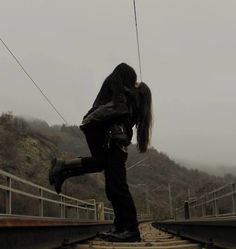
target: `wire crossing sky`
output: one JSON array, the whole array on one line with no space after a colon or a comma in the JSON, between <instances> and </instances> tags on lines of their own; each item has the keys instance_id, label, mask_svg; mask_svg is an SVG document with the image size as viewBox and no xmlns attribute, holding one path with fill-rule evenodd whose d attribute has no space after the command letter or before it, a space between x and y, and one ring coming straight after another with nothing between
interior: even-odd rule
<instances>
[{"instance_id":1,"label":"wire crossing sky","mask_svg":"<svg viewBox=\"0 0 236 249\"><path fill-rule=\"evenodd\" d=\"M139 38L138 25L137 15L136 6L136 2L137 1L133 0L134 11L135 23L136 36L137 40L138 57L139 63L139 67L140 79L142 83L142 66L141 61L140 46Z\"/></svg>"},{"instance_id":2,"label":"wire crossing sky","mask_svg":"<svg viewBox=\"0 0 236 249\"><path fill-rule=\"evenodd\" d=\"M235 166L236 130L236 72L235 68L236 62L236 1L208 0L150 0L146 1L136 0L136 9L142 68L143 80L151 87L153 98L154 122L152 145L157 149L166 153L175 160L196 165L210 165ZM125 62L134 67L138 75L140 74L139 60L137 54L137 40L133 0L74 0L68 1L44 0L36 1L26 0L16 1L0 0L0 35L21 61L25 68L36 81L69 124L80 125L82 118L91 106L104 80L118 63ZM20 71L17 64L13 63L8 51L0 45L0 112L13 111L14 114L46 120L50 124L60 124L62 119L48 105L33 84L29 84L29 78Z\"/></svg>"},{"instance_id":3,"label":"wire crossing sky","mask_svg":"<svg viewBox=\"0 0 236 249\"><path fill-rule=\"evenodd\" d=\"M45 99L54 110L65 123L65 124L69 124L68 123L62 115L57 109L55 106L43 91L38 85L32 78L20 62L19 60L13 53L7 45L2 39L1 37L0 40L4 46L9 52L14 59L21 68L23 71L28 77L35 86L43 96Z\"/></svg>"}]
</instances>

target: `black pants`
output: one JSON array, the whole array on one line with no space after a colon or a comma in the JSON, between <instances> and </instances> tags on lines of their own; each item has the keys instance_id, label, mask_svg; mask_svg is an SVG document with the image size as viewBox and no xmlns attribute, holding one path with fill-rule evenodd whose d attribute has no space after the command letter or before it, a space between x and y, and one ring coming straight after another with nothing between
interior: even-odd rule
<instances>
[{"instance_id":1,"label":"black pants","mask_svg":"<svg viewBox=\"0 0 236 249\"><path fill-rule=\"evenodd\" d=\"M104 148L105 140L105 131L101 128L99 129L90 129L85 132L84 131L87 141L92 157L87 157L82 159L82 163L86 170L86 173L92 173L99 172L104 170L105 176L105 188L107 197L111 202L114 210L115 216L114 224L117 229L127 229L135 232L138 228L136 209L127 183L125 163L127 159L127 152L124 151L118 143L114 142L110 144L109 148Z\"/></svg>"}]
</instances>

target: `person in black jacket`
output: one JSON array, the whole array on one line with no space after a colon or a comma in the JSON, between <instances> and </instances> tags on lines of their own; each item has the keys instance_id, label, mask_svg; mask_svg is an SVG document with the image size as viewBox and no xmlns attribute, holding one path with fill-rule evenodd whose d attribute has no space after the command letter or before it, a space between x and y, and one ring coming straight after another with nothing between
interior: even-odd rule
<instances>
[{"instance_id":1,"label":"person in black jacket","mask_svg":"<svg viewBox=\"0 0 236 249\"><path fill-rule=\"evenodd\" d=\"M127 184L125 163L127 159L127 147L131 142L133 133L132 129L135 125L137 129L137 144L138 148L141 153L145 152L149 143L151 124L152 119L151 110L151 91L145 83L137 83L137 77L134 69L125 63L120 63L114 70L105 80L94 102L92 107L84 117L80 127L84 133L92 156L91 157L77 158L69 161L56 159L52 160L52 165L50 169L49 176L50 184L54 186L58 194L60 193L63 182L69 177L104 171L105 175L105 187L107 198L111 201L114 211L115 216L114 223L114 229L109 232L101 234L101 237L111 241L140 241L140 234L138 228L136 209Z\"/></svg>"}]
</instances>

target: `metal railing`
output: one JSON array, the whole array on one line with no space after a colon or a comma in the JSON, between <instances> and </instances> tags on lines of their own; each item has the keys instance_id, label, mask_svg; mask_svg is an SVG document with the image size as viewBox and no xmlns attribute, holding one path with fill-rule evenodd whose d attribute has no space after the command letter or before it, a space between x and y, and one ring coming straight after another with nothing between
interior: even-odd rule
<instances>
[{"instance_id":1,"label":"metal railing","mask_svg":"<svg viewBox=\"0 0 236 249\"><path fill-rule=\"evenodd\" d=\"M105 207L104 208L104 219L107 220L113 220L114 214L113 209Z\"/></svg>"},{"instance_id":2,"label":"metal railing","mask_svg":"<svg viewBox=\"0 0 236 249\"><path fill-rule=\"evenodd\" d=\"M152 220L153 219L153 215L150 213L138 213L137 216L138 220L142 221L143 220Z\"/></svg>"},{"instance_id":3,"label":"metal railing","mask_svg":"<svg viewBox=\"0 0 236 249\"><path fill-rule=\"evenodd\" d=\"M187 219L202 218L213 217L217 217L236 216L236 183L230 183L232 184L227 184L203 195L198 198L192 198L185 202L185 204L181 207L176 209L175 214L176 219L180 219L184 218Z\"/></svg>"},{"instance_id":4,"label":"metal railing","mask_svg":"<svg viewBox=\"0 0 236 249\"><path fill-rule=\"evenodd\" d=\"M84 219L97 220L111 220L115 217L112 209L104 207L104 204L98 210L98 206L94 199L88 200L87 201L78 199L67 195L61 194L59 195L55 192L49 189L26 180L4 171L0 169L0 216L23 216L39 217L70 218Z\"/></svg>"}]
</instances>

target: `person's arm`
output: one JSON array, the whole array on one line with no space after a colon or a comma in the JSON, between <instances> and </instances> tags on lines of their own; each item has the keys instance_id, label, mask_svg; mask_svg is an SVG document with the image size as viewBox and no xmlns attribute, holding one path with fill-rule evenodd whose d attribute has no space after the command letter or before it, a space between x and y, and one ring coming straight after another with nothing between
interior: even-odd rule
<instances>
[{"instance_id":1,"label":"person's arm","mask_svg":"<svg viewBox=\"0 0 236 249\"><path fill-rule=\"evenodd\" d=\"M118 105L114 106L113 102L111 101L104 105L101 105L83 119L81 127L82 129L87 127L88 126L105 122L106 121L122 117L129 114L129 107L128 109L126 98L122 97L121 100Z\"/></svg>"}]
</instances>

